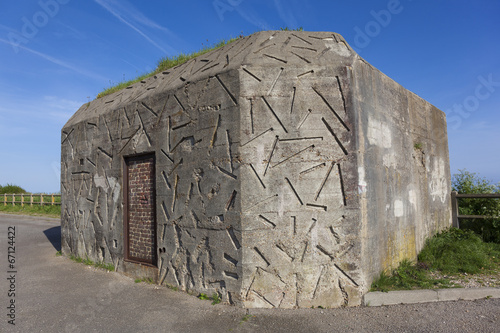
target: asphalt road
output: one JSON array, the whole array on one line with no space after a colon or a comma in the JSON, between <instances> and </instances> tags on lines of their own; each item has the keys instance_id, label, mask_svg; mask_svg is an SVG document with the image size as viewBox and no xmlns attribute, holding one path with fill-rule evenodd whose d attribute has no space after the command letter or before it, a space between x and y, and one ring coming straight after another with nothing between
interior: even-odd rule
<instances>
[{"instance_id":1,"label":"asphalt road","mask_svg":"<svg viewBox=\"0 0 500 333\"><path fill-rule=\"evenodd\" d=\"M60 248L60 229L58 220L9 215L0 215L0 278L0 332L500 332L500 299L486 299L475 301L442 302L422 304L334 309L316 309L274 310L258 309L247 310L221 304L215 305L184 293L144 283L136 283L131 279L120 274L89 267L55 255ZM8 258L8 227L15 227L15 254L14 273L10 273ZM10 311L11 299L15 299L15 326L8 323ZM16 296L7 295L14 287Z\"/></svg>"}]
</instances>

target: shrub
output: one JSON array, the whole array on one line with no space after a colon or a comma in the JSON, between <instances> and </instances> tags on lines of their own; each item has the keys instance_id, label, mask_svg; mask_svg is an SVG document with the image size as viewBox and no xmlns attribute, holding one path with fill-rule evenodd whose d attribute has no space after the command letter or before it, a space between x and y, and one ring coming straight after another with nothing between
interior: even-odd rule
<instances>
[{"instance_id":1,"label":"shrub","mask_svg":"<svg viewBox=\"0 0 500 333\"><path fill-rule=\"evenodd\" d=\"M486 242L485 244L477 234L470 230L463 230L455 228L450 229L442 232L427 240L425 246L420 253L418 257L419 261L426 266L436 269L448 274L464 273L473 274L479 273L483 269L493 268L490 256L492 250Z\"/></svg>"},{"instance_id":2,"label":"shrub","mask_svg":"<svg viewBox=\"0 0 500 333\"><path fill-rule=\"evenodd\" d=\"M493 242L500 243L500 199L493 199L459 198L459 215L484 215L498 217L489 219L469 219L460 221L460 228L465 229L472 230L482 237L485 242ZM473 194L500 193L500 184L495 184L479 176L478 174L469 172L465 170L459 170L459 174L454 174L452 178L452 190L462 194Z\"/></svg>"},{"instance_id":3,"label":"shrub","mask_svg":"<svg viewBox=\"0 0 500 333\"><path fill-rule=\"evenodd\" d=\"M21 187L16 185L10 184L6 184L8 185L2 186L0 184L0 194L17 194L28 193Z\"/></svg>"}]
</instances>

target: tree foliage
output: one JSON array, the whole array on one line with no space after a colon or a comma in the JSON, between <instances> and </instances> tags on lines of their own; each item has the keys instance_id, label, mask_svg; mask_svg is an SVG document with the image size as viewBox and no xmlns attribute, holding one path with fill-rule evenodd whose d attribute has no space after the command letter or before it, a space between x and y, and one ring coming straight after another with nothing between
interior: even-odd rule
<instances>
[{"instance_id":1,"label":"tree foliage","mask_svg":"<svg viewBox=\"0 0 500 333\"><path fill-rule=\"evenodd\" d=\"M481 236L484 241L500 243L500 199L493 199L459 198L459 215L483 215L497 217L489 219L472 219L460 221L460 227L464 229L468 229L472 230ZM490 181L482 177L475 173L470 172L466 170L459 170L459 174L454 174L452 178L452 190L456 191L460 194L475 194L500 193L500 184L494 184Z\"/></svg>"},{"instance_id":2,"label":"tree foliage","mask_svg":"<svg viewBox=\"0 0 500 333\"><path fill-rule=\"evenodd\" d=\"M4 186L0 185L0 194L17 194L28 193L21 187L16 185L8 184Z\"/></svg>"}]
</instances>

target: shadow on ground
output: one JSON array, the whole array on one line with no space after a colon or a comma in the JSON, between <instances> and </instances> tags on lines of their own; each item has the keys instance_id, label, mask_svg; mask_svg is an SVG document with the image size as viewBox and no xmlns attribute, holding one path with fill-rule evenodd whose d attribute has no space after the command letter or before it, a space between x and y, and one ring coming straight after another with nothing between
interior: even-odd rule
<instances>
[{"instance_id":1,"label":"shadow on ground","mask_svg":"<svg viewBox=\"0 0 500 333\"><path fill-rule=\"evenodd\" d=\"M58 226L57 227L53 227L45 230L43 232L52 245L56 250L56 251L60 251L61 249L61 228L62 227Z\"/></svg>"}]
</instances>

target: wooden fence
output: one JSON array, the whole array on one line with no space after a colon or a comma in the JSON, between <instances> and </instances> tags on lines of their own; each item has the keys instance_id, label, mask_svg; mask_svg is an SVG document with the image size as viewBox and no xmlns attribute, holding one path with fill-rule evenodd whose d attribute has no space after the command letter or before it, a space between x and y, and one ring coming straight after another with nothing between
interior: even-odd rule
<instances>
[{"instance_id":1,"label":"wooden fence","mask_svg":"<svg viewBox=\"0 0 500 333\"><path fill-rule=\"evenodd\" d=\"M500 194L459 194L455 191L452 191L451 195L452 213L452 223L453 227L459 228L460 225L459 220L462 219L481 219L496 218L500 218L499 216L472 215L459 215L459 209L458 198L483 198L481 199L490 198L500 198Z\"/></svg>"},{"instance_id":2,"label":"wooden fence","mask_svg":"<svg viewBox=\"0 0 500 333\"><path fill-rule=\"evenodd\" d=\"M29 205L31 206L36 205L44 206L43 205L61 205L61 194L4 194L0 196L0 203L5 206L10 205L22 205L20 206Z\"/></svg>"}]
</instances>

